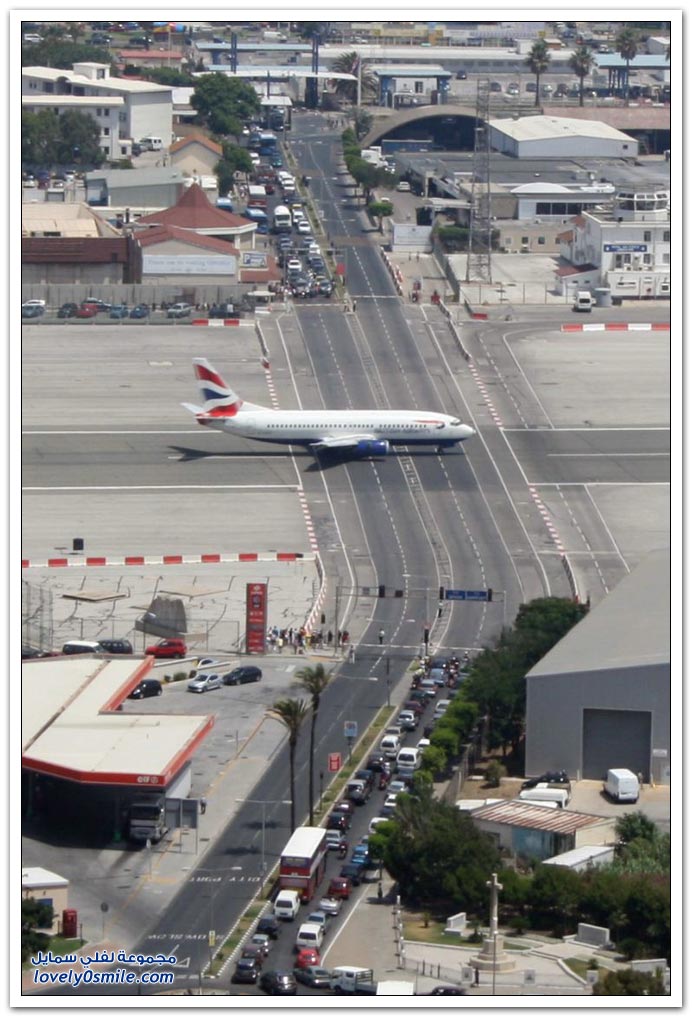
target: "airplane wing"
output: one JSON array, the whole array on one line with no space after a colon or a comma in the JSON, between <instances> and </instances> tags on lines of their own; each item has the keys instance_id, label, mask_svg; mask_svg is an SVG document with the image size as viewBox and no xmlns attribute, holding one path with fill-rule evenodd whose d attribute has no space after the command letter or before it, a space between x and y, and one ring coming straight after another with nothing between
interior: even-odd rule
<instances>
[{"instance_id":1,"label":"airplane wing","mask_svg":"<svg viewBox=\"0 0 692 1017\"><path fill-rule=\"evenodd\" d=\"M376 442L379 440L373 435L360 433L356 435L341 435L337 437L331 437L325 438L311 444L311 448L318 451L323 450L345 450L358 447L363 447L363 443Z\"/></svg>"}]
</instances>

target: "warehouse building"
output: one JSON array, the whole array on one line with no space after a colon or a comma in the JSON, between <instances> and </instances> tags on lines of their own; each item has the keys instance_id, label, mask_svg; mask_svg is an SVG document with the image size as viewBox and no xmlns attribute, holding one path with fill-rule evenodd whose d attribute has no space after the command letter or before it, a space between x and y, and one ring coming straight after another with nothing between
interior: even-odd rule
<instances>
[{"instance_id":1,"label":"warehouse building","mask_svg":"<svg viewBox=\"0 0 692 1017\"><path fill-rule=\"evenodd\" d=\"M526 721L526 775L537 775L549 770L565 769L572 779L604 779L608 769L622 767L642 775L645 782L670 784L670 548L653 552L527 674Z\"/></svg>"},{"instance_id":2,"label":"warehouse building","mask_svg":"<svg viewBox=\"0 0 692 1017\"><path fill-rule=\"evenodd\" d=\"M576 157L587 158L635 158L638 153L638 142L621 131L600 121L563 117L537 115L513 119L493 119L488 121L491 148L516 158Z\"/></svg>"},{"instance_id":3,"label":"warehouse building","mask_svg":"<svg viewBox=\"0 0 692 1017\"><path fill-rule=\"evenodd\" d=\"M543 860L585 846L610 844L615 841L615 817L601 817L559 808L551 809L542 804L503 800L474 810L470 815L475 826L492 837L498 847L516 857Z\"/></svg>"}]
</instances>

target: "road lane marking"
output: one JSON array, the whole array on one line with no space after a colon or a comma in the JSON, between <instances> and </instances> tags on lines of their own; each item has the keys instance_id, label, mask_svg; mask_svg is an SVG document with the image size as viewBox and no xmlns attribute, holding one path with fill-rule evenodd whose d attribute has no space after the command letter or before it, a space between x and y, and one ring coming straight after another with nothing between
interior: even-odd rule
<instances>
[{"instance_id":1,"label":"road lane marking","mask_svg":"<svg viewBox=\"0 0 692 1017\"><path fill-rule=\"evenodd\" d=\"M204 485L183 484L179 485L133 485L111 486L65 486L23 487L22 492L37 493L49 491L75 492L84 491L127 491L192 490L276 490L284 491L297 490L298 486L294 484L252 485Z\"/></svg>"}]
</instances>

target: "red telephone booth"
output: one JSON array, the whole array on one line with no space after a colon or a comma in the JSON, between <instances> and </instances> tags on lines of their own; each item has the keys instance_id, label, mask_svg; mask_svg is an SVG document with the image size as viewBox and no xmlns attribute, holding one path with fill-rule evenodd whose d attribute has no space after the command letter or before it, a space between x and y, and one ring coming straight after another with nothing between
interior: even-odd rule
<instances>
[{"instance_id":1,"label":"red telephone booth","mask_svg":"<svg viewBox=\"0 0 692 1017\"><path fill-rule=\"evenodd\" d=\"M66 938L76 938L78 935L78 913L76 909L64 909L62 913L62 935Z\"/></svg>"}]
</instances>

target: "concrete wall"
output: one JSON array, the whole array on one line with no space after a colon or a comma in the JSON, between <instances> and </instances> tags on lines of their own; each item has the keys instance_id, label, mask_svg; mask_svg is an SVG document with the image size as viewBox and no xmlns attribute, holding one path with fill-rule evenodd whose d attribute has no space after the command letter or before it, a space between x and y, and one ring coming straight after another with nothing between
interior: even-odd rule
<instances>
[{"instance_id":1,"label":"concrete wall","mask_svg":"<svg viewBox=\"0 0 692 1017\"><path fill-rule=\"evenodd\" d=\"M164 147L168 148L172 142L172 117L173 113L172 100L172 91L167 92L158 92L129 94L127 99L129 116L128 128L130 137L135 141L147 136L157 136L162 138Z\"/></svg>"},{"instance_id":2,"label":"concrete wall","mask_svg":"<svg viewBox=\"0 0 692 1017\"><path fill-rule=\"evenodd\" d=\"M665 749L669 753L665 761L670 766L670 666L647 665L638 667L605 670L601 672L575 672L558 675L538 675L527 678L526 741L526 773L533 775L552 769L565 768L572 779L580 779L582 771L583 710L591 709L650 711L652 715L652 749ZM652 758L652 771L655 777L658 764Z\"/></svg>"},{"instance_id":3,"label":"concrete wall","mask_svg":"<svg viewBox=\"0 0 692 1017\"><path fill-rule=\"evenodd\" d=\"M200 144L191 143L181 150L172 154L170 161L172 167L186 175L212 175L215 167L221 157Z\"/></svg>"},{"instance_id":4,"label":"concrete wall","mask_svg":"<svg viewBox=\"0 0 692 1017\"><path fill-rule=\"evenodd\" d=\"M614 844L617 839L615 833L616 818L614 817L600 823L578 829L575 833L574 842L575 847L606 845Z\"/></svg>"}]
</instances>

